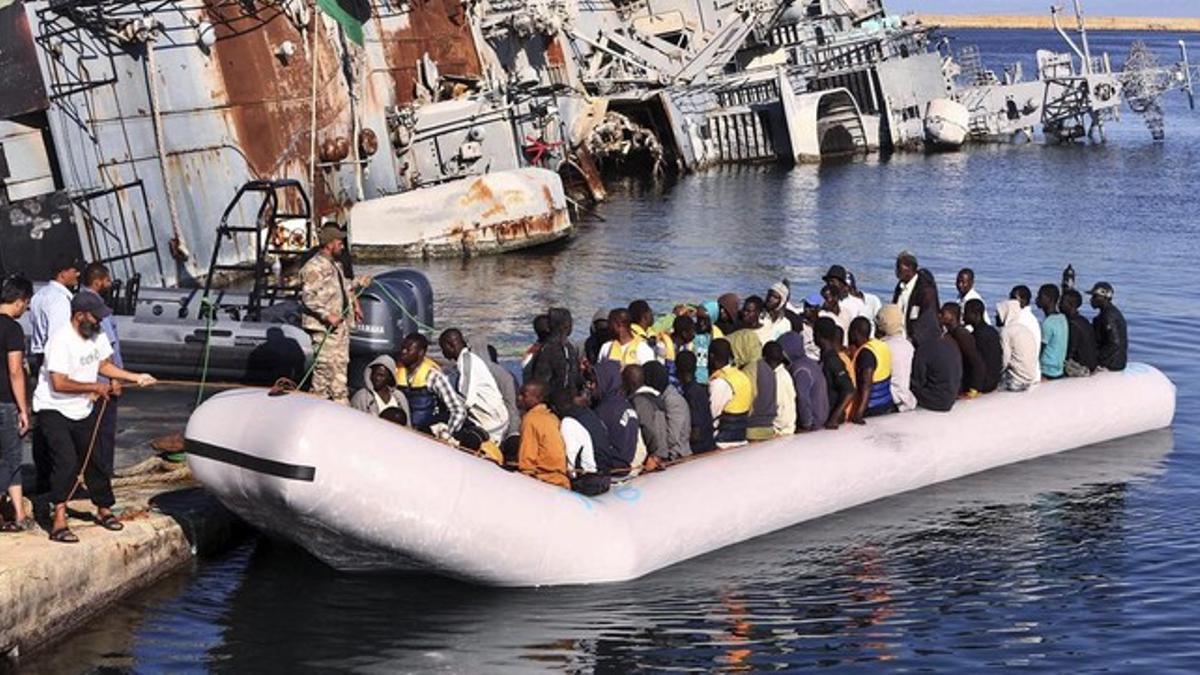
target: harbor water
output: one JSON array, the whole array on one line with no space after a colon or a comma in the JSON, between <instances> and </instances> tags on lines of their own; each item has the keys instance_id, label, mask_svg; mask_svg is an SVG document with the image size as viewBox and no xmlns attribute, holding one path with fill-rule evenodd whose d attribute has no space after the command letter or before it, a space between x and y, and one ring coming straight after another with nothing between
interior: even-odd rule
<instances>
[{"instance_id":1,"label":"harbor water","mask_svg":"<svg viewBox=\"0 0 1200 675\"><path fill-rule=\"evenodd\" d=\"M571 307L581 339L593 312L645 297L658 311L731 291L760 294L784 276L804 295L817 289L823 269L841 262L872 292L890 297L894 254L910 248L938 278L943 299L953 298L953 274L962 266L974 267L983 297L998 301L1016 284L1054 283L1069 262L1083 285L1109 280L1129 321L1133 357L1160 366L1180 387L1174 429L1083 449L902 495L701 557L630 583L591 587L517 590L483 589L440 579L337 574L297 549L257 539L125 600L29 665L31 672L72 672L96 668L248 672L314 670L492 672L838 668L962 670L984 664L1061 671L1188 671L1200 663L1200 591L1193 580L1200 565L1200 372L1191 331L1200 324L1197 219L1200 208L1200 116L1176 93L1167 99L1167 142L1156 145L1135 114L1110 127L1108 145L979 147L955 154L879 157L822 166L740 168L693 175L667 186L620 185L570 242L550 250L424 265L436 289L438 328L457 326L517 354L531 338L530 319L549 305ZM960 44L977 44L992 67L1022 58L1031 74L1034 49L1059 46L1049 31L957 32ZM1179 35L1094 33L1092 51L1110 50L1119 63L1133 39L1145 39L1168 61ZM805 491L805 476L794 476L797 491Z\"/></svg>"}]
</instances>

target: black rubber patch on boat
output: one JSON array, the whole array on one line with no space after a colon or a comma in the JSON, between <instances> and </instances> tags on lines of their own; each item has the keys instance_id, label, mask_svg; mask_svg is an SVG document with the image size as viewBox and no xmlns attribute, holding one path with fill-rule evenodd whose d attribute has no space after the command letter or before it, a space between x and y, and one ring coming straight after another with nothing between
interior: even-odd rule
<instances>
[{"instance_id":1,"label":"black rubber patch on boat","mask_svg":"<svg viewBox=\"0 0 1200 675\"><path fill-rule=\"evenodd\" d=\"M316 467L291 464L257 457L237 451L192 439L185 439L184 448L187 453L240 467L257 472L293 480L312 482L315 478Z\"/></svg>"}]
</instances>

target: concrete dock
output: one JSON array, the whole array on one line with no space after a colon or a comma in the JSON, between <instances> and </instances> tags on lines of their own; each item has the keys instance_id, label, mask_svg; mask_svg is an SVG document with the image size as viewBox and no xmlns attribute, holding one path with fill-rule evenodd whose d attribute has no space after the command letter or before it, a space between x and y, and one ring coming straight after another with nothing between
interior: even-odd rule
<instances>
[{"instance_id":1,"label":"concrete dock","mask_svg":"<svg viewBox=\"0 0 1200 675\"><path fill-rule=\"evenodd\" d=\"M39 527L22 533L0 534L0 669L46 647L124 596L153 584L164 576L189 564L196 555L220 551L237 540L243 531L241 524L193 481L184 466L151 461L157 454L150 441L182 430L197 394L193 387L161 387L154 390L128 390L120 402L116 465L118 474L139 465L147 469L135 477L115 480L116 512L126 527L121 532L110 532L90 521L95 508L84 498L70 502L72 530L81 538L78 544L62 544L49 541L46 505L34 496ZM32 466L27 453L26 488L32 485Z\"/></svg>"}]
</instances>

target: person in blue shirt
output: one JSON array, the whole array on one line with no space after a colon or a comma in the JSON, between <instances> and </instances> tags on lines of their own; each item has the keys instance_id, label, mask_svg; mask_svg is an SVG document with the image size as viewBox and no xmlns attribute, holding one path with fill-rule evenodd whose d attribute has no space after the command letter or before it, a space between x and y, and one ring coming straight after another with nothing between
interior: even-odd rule
<instances>
[{"instance_id":1,"label":"person in blue shirt","mask_svg":"<svg viewBox=\"0 0 1200 675\"><path fill-rule=\"evenodd\" d=\"M1051 283L1040 286L1035 302L1045 315L1041 328L1041 340L1040 365L1043 378L1050 380L1062 378L1064 374L1064 367L1069 339L1069 325L1066 317L1058 311L1060 295L1059 288Z\"/></svg>"}]
</instances>

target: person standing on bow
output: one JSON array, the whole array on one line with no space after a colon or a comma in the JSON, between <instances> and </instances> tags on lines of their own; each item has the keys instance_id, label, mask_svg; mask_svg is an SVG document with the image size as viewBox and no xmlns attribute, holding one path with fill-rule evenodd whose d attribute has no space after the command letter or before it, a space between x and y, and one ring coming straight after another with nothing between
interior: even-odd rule
<instances>
[{"instance_id":1,"label":"person standing on bow","mask_svg":"<svg viewBox=\"0 0 1200 675\"><path fill-rule=\"evenodd\" d=\"M300 269L302 318L302 326L312 338L316 361L312 370L311 393L344 405L349 405L347 374L350 358L350 326L347 320L362 321L362 313L355 294L355 284L347 279L339 262L345 249L346 233L331 222L321 228L318 240L319 246L316 252Z\"/></svg>"}]
</instances>

